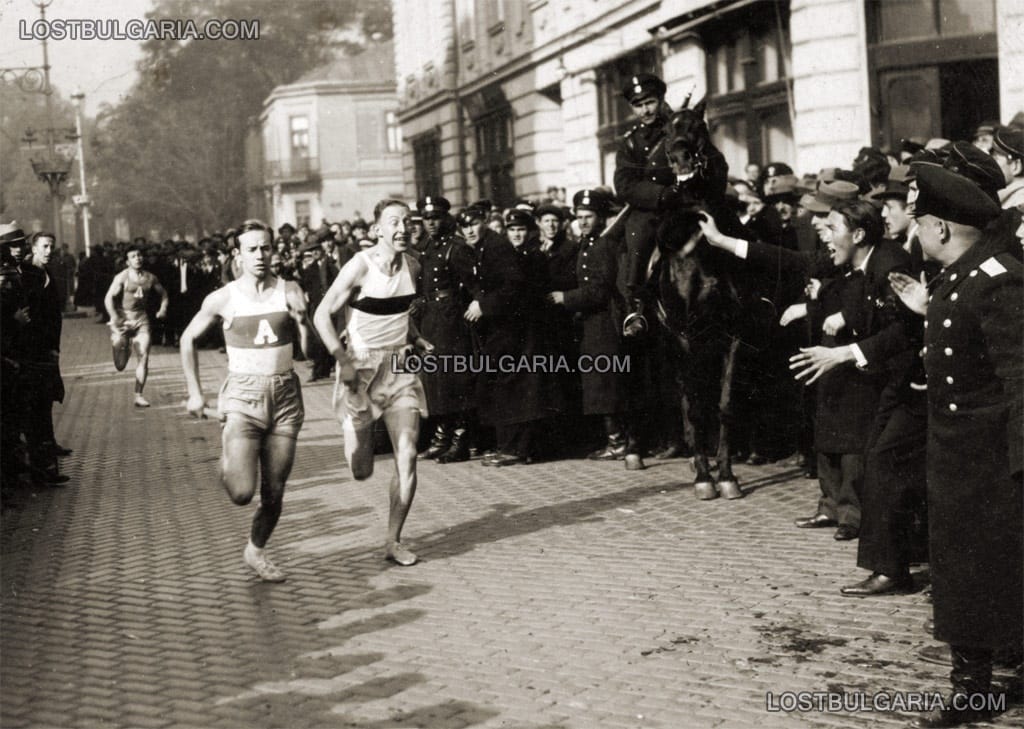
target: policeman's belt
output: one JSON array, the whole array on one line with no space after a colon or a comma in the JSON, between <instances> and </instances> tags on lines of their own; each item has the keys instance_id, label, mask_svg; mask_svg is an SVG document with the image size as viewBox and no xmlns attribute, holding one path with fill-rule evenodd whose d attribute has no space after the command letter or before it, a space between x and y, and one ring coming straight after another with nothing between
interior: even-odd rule
<instances>
[{"instance_id":1,"label":"policeman's belt","mask_svg":"<svg viewBox=\"0 0 1024 729\"><path fill-rule=\"evenodd\" d=\"M451 297L455 295L455 291L452 289L439 289L426 294L427 299L431 301L440 301Z\"/></svg>"}]
</instances>

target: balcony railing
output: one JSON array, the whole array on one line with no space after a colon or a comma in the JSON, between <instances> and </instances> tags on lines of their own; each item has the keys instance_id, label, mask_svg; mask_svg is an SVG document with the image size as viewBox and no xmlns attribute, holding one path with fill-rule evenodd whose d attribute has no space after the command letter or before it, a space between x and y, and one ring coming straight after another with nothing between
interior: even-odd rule
<instances>
[{"instance_id":1,"label":"balcony railing","mask_svg":"<svg viewBox=\"0 0 1024 729\"><path fill-rule=\"evenodd\" d=\"M278 184L312 182L319 179L319 159L315 157L293 157L288 159L267 161L265 165L266 184Z\"/></svg>"}]
</instances>

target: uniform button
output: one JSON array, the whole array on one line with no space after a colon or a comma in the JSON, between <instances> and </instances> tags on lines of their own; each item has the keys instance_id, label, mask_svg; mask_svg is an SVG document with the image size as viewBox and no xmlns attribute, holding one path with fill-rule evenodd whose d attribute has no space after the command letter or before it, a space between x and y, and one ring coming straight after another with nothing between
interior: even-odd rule
<instances>
[{"instance_id":1,"label":"uniform button","mask_svg":"<svg viewBox=\"0 0 1024 729\"><path fill-rule=\"evenodd\" d=\"M970 271L970 277L974 277L978 275L978 273L977 269Z\"/></svg>"},{"instance_id":2,"label":"uniform button","mask_svg":"<svg viewBox=\"0 0 1024 729\"><path fill-rule=\"evenodd\" d=\"M923 346L921 350L920 354L923 358L927 353L927 346Z\"/></svg>"},{"instance_id":3,"label":"uniform button","mask_svg":"<svg viewBox=\"0 0 1024 729\"><path fill-rule=\"evenodd\" d=\"M926 328L928 327L928 323L926 320L924 323L924 327Z\"/></svg>"},{"instance_id":4,"label":"uniform button","mask_svg":"<svg viewBox=\"0 0 1024 729\"><path fill-rule=\"evenodd\" d=\"M950 327L952 323L950 319L945 319L943 322L943 327L948 328Z\"/></svg>"},{"instance_id":5,"label":"uniform button","mask_svg":"<svg viewBox=\"0 0 1024 729\"><path fill-rule=\"evenodd\" d=\"M584 280L586 281L590 279L586 276L584 276Z\"/></svg>"},{"instance_id":6,"label":"uniform button","mask_svg":"<svg viewBox=\"0 0 1024 729\"><path fill-rule=\"evenodd\" d=\"M957 405L954 403L950 403L948 407L950 411L955 412L958 410Z\"/></svg>"},{"instance_id":7,"label":"uniform button","mask_svg":"<svg viewBox=\"0 0 1024 729\"><path fill-rule=\"evenodd\" d=\"M953 352L952 348L948 347L947 346L944 350L944 354L947 356L952 356Z\"/></svg>"},{"instance_id":8,"label":"uniform button","mask_svg":"<svg viewBox=\"0 0 1024 729\"><path fill-rule=\"evenodd\" d=\"M950 299L952 301L956 301L958 298L958 293L955 292L951 294Z\"/></svg>"},{"instance_id":9,"label":"uniform button","mask_svg":"<svg viewBox=\"0 0 1024 729\"><path fill-rule=\"evenodd\" d=\"M954 273L950 275L950 281L956 281L958 277L958 274Z\"/></svg>"},{"instance_id":10,"label":"uniform button","mask_svg":"<svg viewBox=\"0 0 1024 729\"><path fill-rule=\"evenodd\" d=\"M954 379L952 376L948 376L944 379L946 379L946 383L951 385L954 383Z\"/></svg>"}]
</instances>

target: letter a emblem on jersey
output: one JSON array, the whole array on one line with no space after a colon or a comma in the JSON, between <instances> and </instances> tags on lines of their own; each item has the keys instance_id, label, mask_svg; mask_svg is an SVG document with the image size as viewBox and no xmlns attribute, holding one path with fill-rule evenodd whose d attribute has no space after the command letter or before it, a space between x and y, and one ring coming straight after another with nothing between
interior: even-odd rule
<instances>
[{"instance_id":1,"label":"letter a emblem on jersey","mask_svg":"<svg viewBox=\"0 0 1024 729\"><path fill-rule=\"evenodd\" d=\"M278 337L277 337L267 319L260 319L257 332L254 340L254 344L261 345L273 344L278 341Z\"/></svg>"}]
</instances>

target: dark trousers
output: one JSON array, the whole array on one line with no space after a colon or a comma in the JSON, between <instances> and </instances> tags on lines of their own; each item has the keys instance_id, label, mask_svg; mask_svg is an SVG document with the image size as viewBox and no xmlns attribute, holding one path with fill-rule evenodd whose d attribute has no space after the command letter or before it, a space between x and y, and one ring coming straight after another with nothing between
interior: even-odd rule
<instances>
[{"instance_id":1,"label":"dark trousers","mask_svg":"<svg viewBox=\"0 0 1024 729\"><path fill-rule=\"evenodd\" d=\"M927 421L924 412L916 412L902 404L889 414L867 451L861 503L861 523L857 563L859 567L891 577L906 575L916 552L920 558L923 549L917 548L916 535L927 534L926 530L915 529L915 522L925 519Z\"/></svg>"},{"instance_id":2,"label":"dark trousers","mask_svg":"<svg viewBox=\"0 0 1024 729\"><path fill-rule=\"evenodd\" d=\"M821 491L818 508L818 512L838 521L842 525L846 525L859 529L861 518L860 494L864 475L864 456L860 454L819 453L817 455L819 484Z\"/></svg>"},{"instance_id":3,"label":"dark trousers","mask_svg":"<svg viewBox=\"0 0 1024 729\"><path fill-rule=\"evenodd\" d=\"M497 446L498 451L502 453L518 455L525 458L531 456L531 445L536 424L534 421L496 426Z\"/></svg>"}]
</instances>

